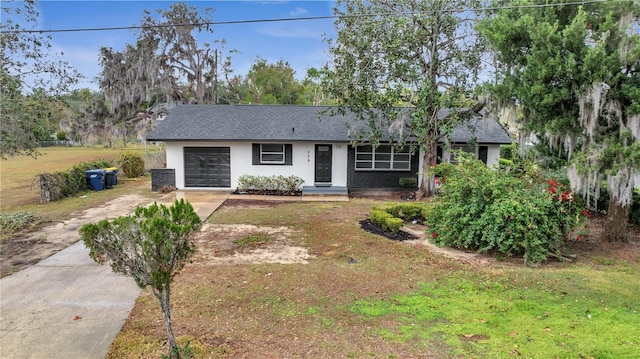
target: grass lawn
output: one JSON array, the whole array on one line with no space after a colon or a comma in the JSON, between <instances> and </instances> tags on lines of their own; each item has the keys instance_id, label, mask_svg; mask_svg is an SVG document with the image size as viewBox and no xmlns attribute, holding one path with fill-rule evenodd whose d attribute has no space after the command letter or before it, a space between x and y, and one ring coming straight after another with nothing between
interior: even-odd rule
<instances>
[{"instance_id":1,"label":"grass lawn","mask_svg":"<svg viewBox=\"0 0 640 359\"><path fill-rule=\"evenodd\" d=\"M213 250L202 247L193 264L187 266L176 279L172 289L174 331L182 343L189 341L195 358L605 358L638 358L640 351L640 259L638 246L624 247L625 256L616 256L614 251L599 251L597 256L581 256L576 264L548 263L536 268L525 268L517 261L492 261L489 265L473 262L464 263L431 253L426 247L394 241L363 231L358 223L379 200L353 199L349 202L332 203L310 202L246 205L231 203L224 205L209 220L212 229L218 224L235 225L246 230L233 236L247 240L233 250ZM157 358L166 351L166 336L158 303L149 291L144 291L110 350L108 358ZM257 263L253 264L217 264L208 258L239 255L276 241L263 228L288 230L287 245L306 249L314 257L305 264ZM203 238L212 243L228 242L230 234L209 232L204 228Z\"/></svg>"},{"instance_id":2,"label":"grass lawn","mask_svg":"<svg viewBox=\"0 0 640 359\"><path fill-rule=\"evenodd\" d=\"M120 153L127 151L145 155L145 150L141 147L113 148L95 147L49 147L40 149L41 155L36 158L18 156L4 160L0 160L0 209L5 212L30 211L42 217L47 221L53 221L67 218L70 213L102 203L121 194L125 191L127 186L116 186L113 190L96 192L91 192L91 195L83 199L71 198L60 201L44 204L39 203L39 186L37 176L42 173L69 170L73 165L83 162L99 159L115 160ZM141 181L137 179L134 184ZM126 180L121 183L126 184Z\"/></svg>"}]
</instances>

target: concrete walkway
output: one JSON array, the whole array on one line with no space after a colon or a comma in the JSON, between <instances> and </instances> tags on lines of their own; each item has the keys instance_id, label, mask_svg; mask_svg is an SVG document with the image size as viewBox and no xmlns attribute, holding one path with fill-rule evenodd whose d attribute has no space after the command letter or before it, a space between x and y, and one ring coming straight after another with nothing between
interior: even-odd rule
<instances>
[{"instance_id":1,"label":"concrete walkway","mask_svg":"<svg viewBox=\"0 0 640 359\"><path fill-rule=\"evenodd\" d=\"M110 266L101 266L91 260L83 243L79 242L31 267L0 280L0 358L40 358L44 359L61 358L71 359L104 358L111 344L119 332L141 291L132 279L112 272ZM200 217L205 221L229 196L228 192L196 191L178 191L162 197L160 203L171 204L175 198L185 198L191 203ZM162 313L157 313L160 321Z\"/></svg>"}]
</instances>

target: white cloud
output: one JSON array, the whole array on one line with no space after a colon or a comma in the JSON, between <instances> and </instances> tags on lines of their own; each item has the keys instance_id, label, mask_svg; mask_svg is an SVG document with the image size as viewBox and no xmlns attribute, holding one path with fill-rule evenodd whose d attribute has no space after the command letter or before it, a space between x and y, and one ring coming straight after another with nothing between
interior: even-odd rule
<instances>
[{"instance_id":1,"label":"white cloud","mask_svg":"<svg viewBox=\"0 0 640 359\"><path fill-rule=\"evenodd\" d=\"M290 15L293 16L298 16L303 15L308 13L308 11L306 9L298 7L297 6L294 10L290 11Z\"/></svg>"}]
</instances>

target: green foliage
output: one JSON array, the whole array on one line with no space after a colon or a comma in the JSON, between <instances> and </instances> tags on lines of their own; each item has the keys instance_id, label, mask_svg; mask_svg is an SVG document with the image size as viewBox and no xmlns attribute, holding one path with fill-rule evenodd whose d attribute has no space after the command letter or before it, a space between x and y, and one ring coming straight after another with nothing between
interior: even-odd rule
<instances>
[{"instance_id":1,"label":"green foliage","mask_svg":"<svg viewBox=\"0 0 640 359\"><path fill-rule=\"evenodd\" d=\"M385 206L381 209L395 217L399 218L407 222L415 220L424 220L426 211L430 205L426 203L412 202L407 203L397 203Z\"/></svg>"},{"instance_id":2,"label":"green foliage","mask_svg":"<svg viewBox=\"0 0 640 359\"><path fill-rule=\"evenodd\" d=\"M236 88L239 103L277 104L298 104L302 99L304 87L299 81L295 79L295 72L287 62L280 60L276 63L271 64L262 58L258 57L252 65L246 77L240 85Z\"/></svg>"},{"instance_id":3,"label":"green foliage","mask_svg":"<svg viewBox=\"0 0 640 359\"><path fill-rule=\"evenodd\" d=\"M635 188L632 197L632 201L629 210L629 214L628 219L630 223L636 224L640 224L640 189ZM599 211L604 211L608 210L609 202L609 194L607 190L605 185L601 190L601 192L597 207Z\"/></svg>"},{"instance_id":4,"label":"green foliage","mask_svg":"<svg viewBox=\"0 0 640 359\"><path fill-rule=\"evenodd\" d=\"M472 249L482 252L496 251L508 255L523 255L527 262L534 263L546 260L548 252L561 250L564 239L581 238L576 231L584 220L581 203L567 187L555 180L544 182L538 181L527 176L517 177L489 169L480 162L468 156L460 156L459 164L453 167L446 166L447 177L442 184L442 195L435 200L425 223L435 243L454 247Z\"/></svg>"},{"instance_id":5,"label":"green foliage","mask_svg":"<svg viewBox=\"0 0 640 359\"><path fill-rule=\"evenodd\" d=\"M243 175L238 178L238 191L260 191L258 192L267 191L285 193L293 193L299 191L304 181L302 178L293 175L286 177L281 175L275 176L263 176Z\"/></svg>"},{"instance_id":6,"label":"green foliage","mask_svg":"<svg viewBox=\"0 0 640 359\"><path fill-rule=\"evenodd\" d=\"M199 9L184 2L174 2L167 8L154 11L145 10L140 23L141 27L136 40L131 44L127 44L122 51L115 51L109 47L102 47L100 51L101 74L99 84L107 99L118 116L129 119L134 117L137 111L146 109L166 98L171 98L183 104L219 103L223 94L223 79L231 80L231 54L235 50L227 51L225 40L213 38L213 27L207 25L213 22L214 8ZM136 73L131 72L130 68L136 68ZM178 29L173 24L182 24ZM206 44L202 37L208 38Z\"/></svg>"},{"instance_id":7,"label":"green foliage","mask_svg":"<svg viewBox=\"0 0 640 359\"><path fill-rule=\"evenodd\" d=\"M370 213L370 219L373 224L381 228L381 229L390 231L394 233L398 232L404 223L402 219L394 217L394 216L383 210L373 209Z\"/></svg>"},{"instance_id":8,"label":"green foliage","mask_svg":"<svg viewBox=\"0 0 640 359\"><path fill-rule=\"evenodd\" d=\"M173 358L180 354L171 326L170 303L170 286L176 276L197 249L189 235L200 229L201 221L189 202L180 199L175 201L173 205L169 207L155 203L148 207L140 206L136 208L133 215L119 217L111 221L103 220L97 223L89 223L82 226L80 232L83 242L90 252L90 257L98 263L109 262L113 271L133 278L140 288L150 286L154 295L159 300L163 313L171 350L170 355Z\"/></svg>"},{"instance_id":9,"label":"green foliage","mask_svg":"<svg viewBox=\"0 0 640 359\"><path fill-rule=\"evenodd\" d=\"M565 158L570 158L568 169L574 183L585 198L597 198L601 179L607 178L610 193L621 194L612 198L614 208L605 224L605 238L611 241L624 238L625 221L623 208L631 201L632 192L628 186L633 180L631 174L640 171L640 134L637 130L640 117L640 107L637 103L640 80L640 32L638 26L640 3L636 1L621 0L575 5L560 5L554 10L537 7L506 6L480 22L478 28L493 50L499 63L496 85L490 87L495 103L518 104L523 114L520 122L524 130L534 134L551 149L547 166L554 168L562 166ZM521 5L520 0L511 3Z\"/></svg>"},{"instance_id":10,"label":"green foliage","mask_svg":"<svg viewBox=\"0 0 640 359\"><path fill-rule=\"evenodd\" d=\"M503 171L513 176L518 177L523 180L528 180L529 184L542 181L542 171L537 161L534 160L531 152L529 152L523 156L519 155L518 148L517 144L511 144L504 150L504 154L510 158L508 159L499 158L498 168ZM503 152L503 146L501 146L501 157ZM564 178L566 178L566 170L565 172Z\"/></svg>"},{"instance_id":11,"label":"green foliage","mask_svg":"<svg viewBox=\"0 0 640 359\"><path fill-rule=\"evenodd\" d=\"M400 187L407 188L416 188L417 186L417 179L413 177L403 177L399 179L399 183Z\"/></svg>"},{"instance_id":12,"label":"green foliage","mask_svg":"<svg viewBox=\"0 0 640 359\"><path fill-rule=\"evenodd\" d=\"M339 102L331 111L338 114L351 113L367 127L365 131L355 131L351 140L377 143L383 135L388 134L395 143L404 144L408 136L414 136L416 143L427 154L421 171L427 174L428 166L436 162L437 141L451 132L454 127L470 115L472 111L452 111L447 115L443 115L443 110L455 108L471 108L477 103L471 98L483 52L483 44L472 27L467 25L463 16L456 15L457 9L466 8L470 11L480 3L456 0L446 1L428 0L382 1L339 0L335 6L337 38L329 42L329 51L333 57L332 66L322 72L323 88ZM432 192L429 176L424 176L421 186L428 193ZM391 13L411 13L411 16L382 15L362 17L361 14L386 14ZM443 80L452 86L441 86Z\"/></svg>"},{"instance_id":13,"label":"green foliage","mask_svg":"<svg viewBox=\"0 0 640 359\"><path fill-rule=\"evenodd\" d=\"M73 166L70 170L51 173L45 173L38 175L40 188L40 203L59 200L63 198L70 197L86 191L90 190L85 171L93 169L99 169L112 167L113 163L107 160L101 159L93 161L85 162Z\"/></svg>"},{"instance_id":14,"label":"green foliage","mask_svg":"<svg viewBox=\"0 0 640 359\"><path fill-rule=\"evenodd\" d=\"M180 345L176 346L178 347L171 348L170 353L170 355L162 354L161 357L163 359L170 359L174 358L187 359L195 358L191 347L191 342L187 341L184 346Z\"/></svg>"},{"instance_id":15,"label":"green foliage","mask_svg":"<svg viewBox=\"0 0 640 359\"><path fill-rule=\"evenodd\" d=\"M640 189L636 188L634 191L632 204L629 213L629 218L630 222L640 225Z\"/></svg>"},{"instance_id":16,"label":"green foliage","mask_svg":"<svg viewBox=\"0 0 640 359\"><path fill-rule=\"evenodd\" d=\"M174 277L196 250L195 245L189 238L190 234L200 228L201 222L190 203L182 199L175 201L171 207L156 203L147 207L141 206L137 207L132 215L119 217L111 221L103 220L97 223L84 224L80 229L80 233L85 244L90 251L90 257L98 262L109 261L114 272L132 277L141 288L148 285L157 290L163 290L169 286Z\"/></svg>"},{"instance_id":17,"label":"green foliage","mask_svg":"<svg viewBox=\"0 0 640 359\"><path fill-rule=\"evenodd\" d=\"M0 232L3 237L12 235L19 232L32 228L42 222L42 218L41 218L34 214L35 213L24 211L12 213L0 212Z\"/></svg>"},{"instance_id":18,"label":"green foliage","mask_svg":"<svg viewBox=\"0 0 640 359\"><path fill-rule=\"evenodd\" d=\"M52 94L64 92L82 76L66 61L62 60L61 54L54 51L50 42L51 37L36 31L29 31L39 28L41 18L36 0L25 1L4 1L1 7L0 38L0 159L22 154L36 157L40 154L37 149L39 141L49 139L51 134L55 132L54 114L57 100Z\"/></svg>"},{"instance_id":19,"label":"green foliage","mask_svg":"<svg viewBox=\"0 0 640 359\"><path fill-rule=\"evenodd\" d=\"M500 148L500 158L502 159L511 160L515 159L518 155L518 153L517 144L513 143L512 144L506 145L501 145Z\"/></svg>"},{"instance_id":20,"label":"green foliage","mask_svg":"<svg viewBox=\"0 0 640 359\"><path fill-rule=\"evenodd\" d=\"M119 169L119 174L122 173L127 177L131 178L142 177L145 171L145 166L144 159L140 155L133 153L129 152L125 152L120 154L116 160L116 165Z\"/></svg>"},{"instance_id":21,"label":"green foliage","mask_svg":"<svg viewBox=\"0 0 640 359\"><path fill-rule=\"evenodd\" d=\"M243 247L261 244L267 243L270 239L268 235L264 233L255 233L243 238L234 241L234 243L238 245L239 247Z\"/></svg>"}]
</instances>

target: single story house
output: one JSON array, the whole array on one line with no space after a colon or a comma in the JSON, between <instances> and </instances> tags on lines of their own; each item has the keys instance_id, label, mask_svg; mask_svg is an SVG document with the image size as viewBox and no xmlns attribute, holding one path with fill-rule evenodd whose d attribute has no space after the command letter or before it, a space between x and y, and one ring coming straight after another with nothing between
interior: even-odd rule
<instances>
[{"instance_id":1,"label":"single story house","mask_svg":"<svg viewBox=\"0 0 640 359\"><path fill-rule=\"evenodd\" d=\"M353 147L349 137L349 126L357 125L355 119L349 116L333 116L321 114L327 107L287 105L177 105L147 136L148 141L163 141L166 145L167 169L171 170L170 178L164 179L179 189L203 189L207 188L226 189L235 189L241 175L255 175L268 176L277 175L302 177L305 187L329 187L349 189L376 188L397 188L401 177L421 178L422 156L417 153L411 154L409 149L399 150L392 145L383 142L376 148L366 143ZM499 146L512 141L505 129L495 121L485 118L475 117L453 131L448 148L461 149L474 153L489 166L497 163L499 156ZM440 157L448 157L449 150L439 151Z\"/></svg>"}]
</instances>

